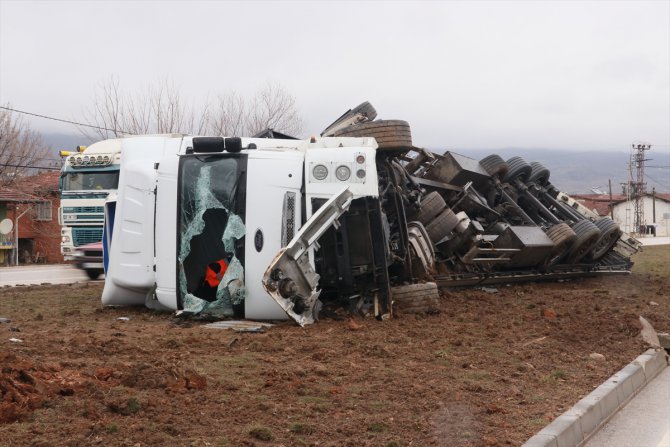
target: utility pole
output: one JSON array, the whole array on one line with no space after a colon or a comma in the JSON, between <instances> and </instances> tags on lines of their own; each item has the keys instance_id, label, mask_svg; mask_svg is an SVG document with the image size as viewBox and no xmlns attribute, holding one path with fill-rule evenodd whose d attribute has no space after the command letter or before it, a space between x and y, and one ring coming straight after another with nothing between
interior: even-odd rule
<instances>
[{"instance_id":1,"label":"utility pole","mask_svg":"<svg viewBox=\"0 0 670 447\"><path fill-rule=\"evenodd\" d=\"M635 180L630 184L633 190L634 206L634 230L639 234L643 234L647 228L645 228L646 222L644 216L644 197L646 188L646 184L644 180L644 162L650 160L645 158L644 152L651 149L651 144L647 143L632 144L631 161L630 165L631 175L634 168L636 173Z\"/></svg>"},{"instance_id":2,"label":"utility pole","mask_svg":"<svg viewBox=\"0 0 670 447\"><path fill-rule=\"evenodd\" d=\"M611 219L614 220L613 200L612 190L612 186L611 179L608 179L609 187L609 204Z\"/></svg>"},{"instance_id":3,"label":"utility pole","mask_svg":"<svg viewBox=\"0 0 670 447\"><path fill-rule=\"evenodd\" d=\"M653 223L656 223L656 194L655 187L653 187L652 190L652 203Z\"/></svg>"},{"instance_id":4,"label":"utility pole","mask_svg":"<svg viewBox=\"0 0 670 447\"><path fill-rule=\"evenodd\" d=\"M17 267L19 263L19 219L29 212L32 208L34 207L30 206L24 211L20 214L18 214L20 210L17 203L15 210L15 223L14 227L15 233L15 256L14 260Z\"/></svg>"}]
</instances>

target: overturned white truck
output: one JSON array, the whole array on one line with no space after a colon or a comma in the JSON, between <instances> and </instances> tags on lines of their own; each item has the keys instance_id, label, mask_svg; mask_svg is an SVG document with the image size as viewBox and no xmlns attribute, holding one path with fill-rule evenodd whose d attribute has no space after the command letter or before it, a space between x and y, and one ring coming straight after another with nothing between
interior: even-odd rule
<instances>
[{"instance_id":1,"label":"overturned white truck","mask_svg":"<svg viewBox=\"0 0 670 447\"><path fill-rule=\"evenodd\" d=\"M638 242L621 232L612 220L594 214L552 186L547 168L515 157L505 162L495 154L480 161L449 152L440 155L412 146L409 126L403 121L375 121L375 110L367 102L343 115L319 137L305 140L268 138L206 137L171 135L123 138L118 196L107 203L104 241L106 278L102 299L107 306L144 304L170 309L258 319L285 319L288 315L302 325L313 322L324 303L367 312L382 320L392 314L394 306L420 310L434 301L438 286L466 286L600 274L627 273L632 265L628 257L638 249Z\"/></svg>"}]
</instances>

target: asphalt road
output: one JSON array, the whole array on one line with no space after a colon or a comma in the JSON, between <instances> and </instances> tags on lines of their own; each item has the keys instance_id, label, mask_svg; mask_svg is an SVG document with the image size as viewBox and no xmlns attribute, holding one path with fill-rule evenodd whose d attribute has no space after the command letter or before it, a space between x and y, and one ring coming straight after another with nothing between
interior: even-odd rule
<instances>
[{"instance_id":1,"label":"asphalt road","mask_svg":"<svg viewBox=\"0 0 670 447\"><path fill-rule=\"evenodd\" d=\"M6 286L27 285L52 284L66 284L84 281L89 281L89 279L84 271L67 264L55 264L51 265L37 265L10 267L0 267L0 287Z\"/></svg>"},{"instance_id":2,"label":"asphalt road","mask_svg":"<svg viewBox=\"0 0 670 447\"><path fill-rule=\"evenodd\" d=\"M621 410L613 416L614 417L582 447L670 447L670 367L666 368Z\"/></svg>"}]
</instances>

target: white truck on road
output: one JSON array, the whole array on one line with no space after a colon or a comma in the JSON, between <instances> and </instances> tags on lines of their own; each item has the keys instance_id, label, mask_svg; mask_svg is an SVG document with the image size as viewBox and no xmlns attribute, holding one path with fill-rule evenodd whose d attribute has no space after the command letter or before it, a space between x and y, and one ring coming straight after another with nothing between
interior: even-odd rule
<instances>
[{"instance_id":1,"label":"white truck on road","mask_svg":"<svg viewBox=\"0 0 670 447\"><path fill-rule=\"evenodd\" d=\"M66 153L61 173L60 183L61 203L59 210L59 223L61 227L61 252L65 260L74 260L75 251L81 246L101 241L102 237L104 218L104 204L107 196L117 189L120 169L121 139L112 139L99 142L76 152Z\"/></svg>"}]
</instances>

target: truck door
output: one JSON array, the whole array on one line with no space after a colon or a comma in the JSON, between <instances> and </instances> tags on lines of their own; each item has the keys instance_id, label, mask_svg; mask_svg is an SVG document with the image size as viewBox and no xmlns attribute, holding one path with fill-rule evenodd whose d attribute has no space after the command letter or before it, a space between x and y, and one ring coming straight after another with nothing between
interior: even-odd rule
<instances>
[{"instance_id":1,"label":"truck door","mask_svg":"<svg viewBox=\"0 0 670 447\"><path fill-rule=\"evenodd\" d=\"M259 319L287 319L287 314L263 288L262 280L265 270L279 250L288 244L300 228L303 157L302 153L272 152L249 152L246 222L246 242L245 253L246 263L247 293L244 309L246 318Z\"/></svg>"}]
</instances>

